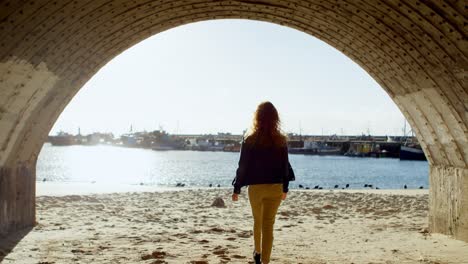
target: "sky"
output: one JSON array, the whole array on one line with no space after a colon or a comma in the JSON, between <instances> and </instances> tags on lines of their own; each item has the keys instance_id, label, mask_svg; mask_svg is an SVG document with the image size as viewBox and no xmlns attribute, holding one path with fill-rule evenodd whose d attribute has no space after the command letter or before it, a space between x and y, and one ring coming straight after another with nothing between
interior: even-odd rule
<instances>
[{"instance_id":1,"label":"sky","mask_svg":"<svg viewBox=\"0 0 468 264\"><path fill-rule=\"evenodd\" d=\"M85 84L64 110L49 133L53 135L60 131L76 134L79 127L82 134L97 132L111 132L117 135L129 132L131 126L134 131L153 131L161 128L170 133L185 134L215 134L219 132L238 134L251 125L253 114L258 104L263 101L271 101L279 111L283 130L287 133L299 133L311 135L334 134L358 135L369 132L373 135L401 135L405 118L388 95L372 77L357 64L336 49L311 35L286 27L270 23L244 20L215 20L184 25L155 35L126 50L109 62Z\"/></svg>"}]
</instances>

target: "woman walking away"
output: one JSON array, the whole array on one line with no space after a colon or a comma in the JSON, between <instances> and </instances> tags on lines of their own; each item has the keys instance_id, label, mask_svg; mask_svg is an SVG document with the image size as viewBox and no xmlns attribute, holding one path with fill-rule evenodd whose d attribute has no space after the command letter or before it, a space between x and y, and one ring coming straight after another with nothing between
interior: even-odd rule
<instances>
[{"instance_id":1,"label":"woman walking away","mask_svg":"<svg viewBox=\"0 0 468 264\"><path fill-rule=\"evenodd\" d=\"M234 187L234 191L232 195L232 200L237 201L242 186L248 186L248 194L254 220L254 259L256 264L261 263L266 264L270 262L273 240L273 227L277 211L281 201L286 199L289 184L289 180L293 180L293 174L288 161L287 138L280 132L280 121L278 112L271 102L263 102L258 106L254 116L253 125L251 131L245 140L243 141L238 168L236 172L236 176L233 182Z\"/></svg>"}]
</instances>

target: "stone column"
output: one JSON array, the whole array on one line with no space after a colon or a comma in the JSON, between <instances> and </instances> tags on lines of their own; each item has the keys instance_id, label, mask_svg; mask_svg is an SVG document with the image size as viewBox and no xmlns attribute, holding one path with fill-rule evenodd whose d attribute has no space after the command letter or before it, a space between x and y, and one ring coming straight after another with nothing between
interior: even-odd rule
<instances>
[{"instance_id":1,"label":"stone column","mask_svg":"<svg viewBox=\"0 0 468 264\"><path fill-rule=\"evenodd\" d=\"M444 166L430 166L430 198L429 226L431 232L440 233L451 235L457 239L463 240L468 242L468 169Z\"/></svg>"},{"instance_id":2,"label":"stone column","mask_svg":"<svg viewBox=\"0 0 468 264\"><path fill-rule=\"evenodd\" d=\"M9 233L14 231L33 226L35 222L35 164L19 164L14 167L0 167L0 236L4 236Z\"/></svg>"}]
</instances>

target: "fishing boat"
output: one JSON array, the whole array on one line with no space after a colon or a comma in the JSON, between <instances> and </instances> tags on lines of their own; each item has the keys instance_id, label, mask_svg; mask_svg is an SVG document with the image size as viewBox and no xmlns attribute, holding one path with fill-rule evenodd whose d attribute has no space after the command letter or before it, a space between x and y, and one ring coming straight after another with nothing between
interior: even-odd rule
<instances>
[{"instance_id":1,"label":"fishing boat","mask_svg":"<svg viewBox=\"0 0 468 264\"><path fill-rule=\"evenodd\" d=\"M403 144L400 148L400 160L427 160L427 159L422 149L416 147L408 146L403 146Z\"/></svg>"},{"instance_id":2,"label":"fishing boat","mask_svg":"<svg viewBox=\"0 0 468 264\"><path fill-rule=\"evenodd\" d=\"M406 132L406 123L407 123L406 119L404 124L403 131L403 137L404 141L403 141L401 146L400 147L400 160L427 160L427 159L417 140L414 136L413 130L411 128L410 131L411 135L409 138L407 133Z\"/></svg>"},{"instance_id":3,"label":"fishing boat","mask_svg":"<svg viewBox=\"0 0 468 264\"><path fill-rule=\"evenodd\" d=\"M337 147L329 146L324 142L309 141L305 141L303 147L301 148L295 148L293 147L288 149L289 153L292 154L315 155L338 155L342 154L341 147Z\"/></svg>"},{"instance_id":4,"label":"fishing boat","mask_svg":"<svg viewBox=\"0 0 468 264\"><path fill-rule=\"evenodd\" d=\"M178 149L174 146L172 145L168 145L160 144L158 145L154 145L152 146L152 150L159 151L163 151L174 150Z\"/></svg>"},{"instance_id":5,"label":"fishing boat","mask_svg":"<svg viewBox=\"0 0 468 264\"><path fill-rule=\"evenodd\" d=\"M49 136L49 140L52 145L55 146L65 146L76 145L77 143L75 137L72 135L61 131L55 136Z\"/></svg>"},{"instance_id":6,"label":"fishing boat","mask_svg":"<svg viewBox=\"0 0 468 264\"><path fill-rule=\"evenodd\" d=\"M184 141L182 140L177 139L174 135L171 135L165 131L161 128L159 130L151 132L150 135L151 140L150 145L152 150L158 151L179 150L183 149L184 147Z\"/></svg>"}]
</instances>

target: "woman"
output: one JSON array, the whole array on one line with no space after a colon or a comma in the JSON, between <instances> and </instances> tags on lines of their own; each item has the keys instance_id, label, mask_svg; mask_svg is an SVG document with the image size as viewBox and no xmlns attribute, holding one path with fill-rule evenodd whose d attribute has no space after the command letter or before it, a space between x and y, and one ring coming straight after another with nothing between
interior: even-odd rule
<instances>
[{"instance_id":1,"label":"woman","mask_svg":"<svg viewBox=\"0 0 468 264\"><path fill-rule=\"evenodd\" d=\"M254 116L252 131L244 141L242 145L239 164L234 182L233 180L234 190L232 197L232 201L237 201L242 186L248 186L248 194L254 220L254 246L255 244L254 257L255 263L269 264L273 240L273 227L277 211L281 201L286 199L289 183L289 168L287 144L287 138L280 132L280 121L278 112L271 102L263 102L258 106Z\"/></svg>"}]
</instances>

